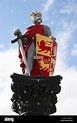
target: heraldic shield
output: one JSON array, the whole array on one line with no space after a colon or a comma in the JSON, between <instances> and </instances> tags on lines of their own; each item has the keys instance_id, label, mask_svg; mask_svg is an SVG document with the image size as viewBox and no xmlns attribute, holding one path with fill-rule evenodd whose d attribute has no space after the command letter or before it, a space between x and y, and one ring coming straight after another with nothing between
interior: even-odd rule
<instances>
[{"instance_id":1,"label":"heraldic shield","mask_svg":"<svg viewBox=\"0 0 77 123\"><path fill-rule=\"evenodd\" d=\"M36 56L38 61L40 72L42 76L52 76L53 75L56 63L57 49L57 43L50 38L49 37L37 34L36 37Z\"/></svg>"}]
</instances>

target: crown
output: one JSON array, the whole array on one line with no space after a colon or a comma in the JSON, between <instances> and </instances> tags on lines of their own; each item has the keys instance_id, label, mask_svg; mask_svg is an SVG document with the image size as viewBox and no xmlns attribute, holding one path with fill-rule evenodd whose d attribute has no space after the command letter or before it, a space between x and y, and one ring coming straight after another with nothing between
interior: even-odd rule
<instances>
[{"instance_id":1,"label":"crown","mask_svg":"<svg viewBox=\"0 0 77 123\"><path fill-rule=\"evenodd\" d=\"M38 11L34 12L32 12L31 16L41 15L42 14Z\"/></svg>"}]
</instances>

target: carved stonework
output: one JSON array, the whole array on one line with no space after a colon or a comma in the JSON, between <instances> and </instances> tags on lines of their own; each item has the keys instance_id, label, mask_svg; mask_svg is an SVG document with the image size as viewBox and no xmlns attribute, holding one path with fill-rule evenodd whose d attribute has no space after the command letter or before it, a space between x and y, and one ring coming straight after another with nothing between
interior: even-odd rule
<instances>
[{"instance_id":1,"label":"carved stonework","mask_svg":"<svg viewBox=\"0 0 77 123\"><path fill-rule=\"evenodd\" d=\"M11 75L12 81L13 83L11 84L11 88L13 92L13 94L11 100L13 102L12 105L12 110L20 115L49 115L56 112L56 107L55 103L56 104L58 100L57 99L57 95L61 90L60 81L61 83L62 77L60 75L48 77L36 76L38 77L27 76L19 74L14 73L14 74Z\"/></svg>"}]
</instances>

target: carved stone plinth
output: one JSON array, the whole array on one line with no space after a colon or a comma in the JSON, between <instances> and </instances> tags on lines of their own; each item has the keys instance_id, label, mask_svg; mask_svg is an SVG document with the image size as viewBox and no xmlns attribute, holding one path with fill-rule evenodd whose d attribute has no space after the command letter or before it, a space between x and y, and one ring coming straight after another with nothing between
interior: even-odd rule
<instances>
[{"instance_id":1,"label":"carved stone plinth","mask_svg":"<svg viewBox=\"0 0 77 123\"><path fill-rule=\"evenodd\" d=\"M12 105L12 110L20 115L49 115L56 112L56 107L55 103L56 104L58 100L57 99L57 94L61 91L61 87L60 85L62 78L60 75L48 77L38 76L35 77L22 75L21 74L13 73L10 77L12 78L11 89L13 92L13 94L11 100L13 102Z\"/></svg>"}]
</instances>

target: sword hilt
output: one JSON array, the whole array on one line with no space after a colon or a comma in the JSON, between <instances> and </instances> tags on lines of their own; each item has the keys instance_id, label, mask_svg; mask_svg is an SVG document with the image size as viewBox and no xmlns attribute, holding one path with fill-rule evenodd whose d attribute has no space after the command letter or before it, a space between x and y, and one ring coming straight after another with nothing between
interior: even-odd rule
<instances>
[{"instance_id":1,"label":"sword hilt","mask_svg":"<svg viewBox=\"0 0 77 123\"><path fill-rule=\"evenodd\" d=\"M17 37L15 39L11 40L11 43L14 43L18 41L18 39L22 39L26 37L26 35L24 34L22 35L21 31L18 29L17 29L12 33Z\"/></svg>"}]
</instances>

